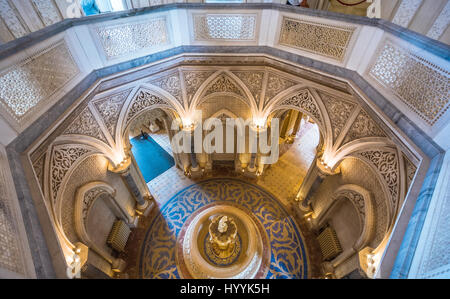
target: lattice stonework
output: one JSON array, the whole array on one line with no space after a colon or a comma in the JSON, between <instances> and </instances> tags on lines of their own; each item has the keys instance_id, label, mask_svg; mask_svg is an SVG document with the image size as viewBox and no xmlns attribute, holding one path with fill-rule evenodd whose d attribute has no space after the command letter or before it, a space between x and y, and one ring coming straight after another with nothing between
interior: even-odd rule
<instances>
[{"instance_id":1,"label":"lattice stonework","mask_svg":"<svg viewBox=\"0 0 450 299\"><path fill-rule=\"evenodd\" d=\"M372 66L369 71L369 75L375 79L385 87L397 95L401 100L430 125L434 125L445 112L449 108L450 102L449 96L450 92L450 72L429 62L423 58L416 55L407 50L386 41L380 50L378 57Z\"/></svg>"},{"instance_id":2,"label":"lattice stonework","mask_svg":"<svg viewBox=\"0 0 450 299\"><path fill-rule=\"evenodd\" d=\"M65 43L61 42L53 47L19 64L14 65L0 73L0 102L13 118L19 122L25 115L28 112L42 101L46 100L58 90L66 84L79 73L79 69Z\"/></svg>"},{"instance_id":3,"label":"lattice stonework","mask_svg":"<svg viewBox=\"0 0 450 299\"><path fill-rule=\"evenodd\" d=\"M256 39L256 30L257 16L248 14L230 15L208 14L201 15L194 15L194 34L195 40L225 40L248 41Z\"/></svg>"},{"instance_id":4,"label":"lattice stonework","mask_svg":"<svg viewBox=\"0 0 450 299\"><path fill-rule=\"evenodd\" d=\"M140 23L115 25L96 28L96 32L99 38L105 53L108 59L112 59L121 56L134 53L138 51L156 46L160 46L169 43L169 34L167 28L167 21L165 17L160 17L156 18L153 18Z\"/></svg>"},{"instance_id":5,"label":"lattice stonework","mask_svg":"<svg viewBox=\"0 0 450 299\"><path fill-rule=\"evenodd\" d=\"M335 26L311 22L291 19L284 16L282 23L282 26L280 35L279 44L285 46L292 47L335 59L339 61L343 60L354 31L355 31L356 27Z\"/></svg>"}]
</instances>

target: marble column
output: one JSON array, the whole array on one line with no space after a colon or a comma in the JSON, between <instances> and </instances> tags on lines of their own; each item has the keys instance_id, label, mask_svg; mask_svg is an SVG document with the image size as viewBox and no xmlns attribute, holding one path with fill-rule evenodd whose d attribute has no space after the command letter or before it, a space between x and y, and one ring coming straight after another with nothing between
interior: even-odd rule
<instances>
[{"instance_id":1,"label":"marble column","mask_svg":"<svg viewBox=\"0 0 450 299\"><path fill-rule=\"evenodd\" d=\"M303 114L302 113L297 111L297 114L296 119L294 125L294 126L290 135L290 136L293 140L296 136L300 128L301 123L303 116Z\"/></svg>"},{"instance_id":2,"label":"marble column","mask_svg":"<svg viewBox=\"0 0 450 299\"><path fill-rule=\"evenodd\" d=\"M299 207L302 211L307 212L311 212L311 200L315 193L318 189L326 177L340 173L339 167L334 170L330 169L327 165L323 163L319 155L314 161L301 185L296 197L295 200L299 202Z\"/></svg>"},{"instance_id":3,"label":"marble column","mask_svg":"<svg viewBox=\"0 0 450 299\"><path fill-rule=\"evenodd\" d=\"M138 211L147 211L150 205L151 195L146 183L141 174L132 156L128 155L127 158L116 167L109 165L109 171L120 175L125 184L136 201Z\"/></svg>"}]
</instances>

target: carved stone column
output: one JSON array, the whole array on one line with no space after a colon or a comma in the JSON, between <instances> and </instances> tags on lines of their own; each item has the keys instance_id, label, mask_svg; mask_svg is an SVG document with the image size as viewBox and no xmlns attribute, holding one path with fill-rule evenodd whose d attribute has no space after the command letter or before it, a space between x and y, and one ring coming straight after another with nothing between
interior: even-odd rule
<instances>
[{"instance_id":1,"label":"carved stone column","mask_svg":"<svg viewBox=\"0 0 450 299\"><path fill-rule=\"evenodd\" d=\"M173 146L172 145L172 140L174 135L172 130L171 129L171 125L169 120L167 116L164 116L163 118L163 122L169 137L170 145L171 143L172 152L176 166L180 168L180 159L178 155L174 150Z\"/></svg>"},{"instance_id":2,"label":"carved stone column","mask_svg":"<svg viewBox=\"0 0 450 299\"><path fill-rule=\"evenodd\" d=\"M135 199L137 203L137 210L140 212L144 212L144 214L147 214L151 207L150 203L152 199L150 192L132 156L128 155L122 163L115 167L110 164L108 170L112 172L120 175L128 189Z\"/></svg>"},{"instance_id":3,"label":"carved stone column","mask_svg":"<svg viewBox=\"0 0 450 299\"><path fill-rule=\"evenodd\" d=\"M311 200L313 196L316 192L325 178L329 176L337 174L340 172L339 168L333 171L334 170L329 169L327 165L323 163L320 157L316 157L305 178L301 185L299 190L295 199L296 201L300 202L299 207L302 211L307 212L311 212Z\"/></svg>"}]
</instances>

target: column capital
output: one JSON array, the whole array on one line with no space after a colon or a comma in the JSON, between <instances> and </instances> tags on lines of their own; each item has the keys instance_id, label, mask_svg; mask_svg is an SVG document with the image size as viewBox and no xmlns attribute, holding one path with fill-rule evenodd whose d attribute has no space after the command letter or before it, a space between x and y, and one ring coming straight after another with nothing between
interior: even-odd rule
<instances>
[{"instance_id":1,"label":"column capital","mask_svg":"<svg viewBox=\"0 0 450 299\"><path fill-rule=\"evenodd\" d=\"M108 168L109 171L114 173L121 174L125 174L130 171L130 168L132 160L130 156L126 156L125 159L116 166L115 166L111 163L109 163Z\"/></svg>"},{"instance_id":2,"label":"column capital","mask_svg":"<svg viewBox=\"0 0 450 299\"><path fill-rule=\"evenodd\" d=\"M323 179L328 176L332 176L340 173L340 168L338 167L336 167L333 169L325 163L325 162L322 157L319 157L316 161L316 165L319 171L318 174Z\"/></svg>"}]
</instances>

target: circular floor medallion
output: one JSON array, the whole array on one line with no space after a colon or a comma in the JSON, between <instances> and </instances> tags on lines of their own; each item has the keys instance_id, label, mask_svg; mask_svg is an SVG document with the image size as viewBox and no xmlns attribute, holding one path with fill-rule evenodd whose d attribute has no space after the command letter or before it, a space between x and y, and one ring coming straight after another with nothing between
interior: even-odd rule
<instances>
[{"instance_id":1,"label":"circular floor medallion","mask_svg":"<svg viewBox=\"0 0 450 299\"><path fill-rule=\"evenodd\" d=\"M139 275L143 278L192 278L196 277L243 278L308 278L308 259L301 233L294 220L277 199L260 187L237 179L216 178L200 182L184 189L167 201L152 221L145 235L140 252L139 263ZM222 261L212 258L205 243L208 232L208 218L224 214L228 215L237 219L240 249L233 252L234 256L229 261Z\"/></svg>"}]
</instances>

